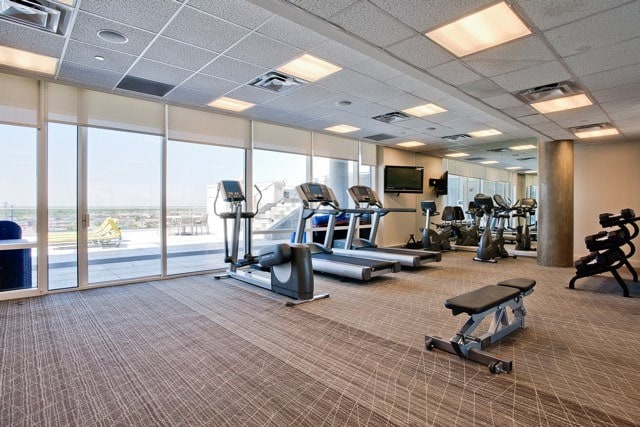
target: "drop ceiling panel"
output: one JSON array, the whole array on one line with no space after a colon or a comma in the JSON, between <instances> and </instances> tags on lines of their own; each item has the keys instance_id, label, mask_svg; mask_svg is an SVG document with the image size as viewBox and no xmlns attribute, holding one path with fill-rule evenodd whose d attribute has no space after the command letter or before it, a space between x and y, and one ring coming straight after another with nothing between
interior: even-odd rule
<instances>
[{"instance_id":1,"label":"drop ceiling panel","mask_svg":"<svg viewBox=\"0 0 640 427\"><path fill-rule=\"evenodd\" d=\"M358 95L366 100L374 102L382 102L387 99L399 96L405 93L404 92L389 85L377 81L373 81L375 82L362 85L361 91L351 92L355 95Z\"/></svg>"},{"instance_id":2,"label":"drop ceiling panel","mask_svg":"<svg viewBox=\"0 0 640 427\"><path fill-rule=\"evenodd\" d=\"M455 86L477 80L482 77L472 71L459 61L455 60L430 68L427 70L430 74L435 76L446 82Z\"/></svg>"},{"instance_id":3,"label":"drop ceiling panel","mask_svg":"<svg viewBox=\"0 0 640 427\"><path fill-rule=\"evenodd\" d=\"M62 80L72 82L75 84L91 87L95 87L103 89L111 89L115 87L122 77L122 74L102 69L87 67L86 65L71 63L73 62L65 61L61 63L58 77Z\"/></svg>"},{"instance_id":4,"label":"drop ceiling panel","mask_svg":"<svg viewBox=\"0 0 640 427\"><path fill-rule=\"evenodd\" d=\"M442 125L442 123L455 120L464 117L452 111L447 111L441 113L425 116L424 119L430 121L428 122L434 123L438 125Z\"/></svg>"},{"instance_id":5,"label":"drop ceiling panel","mask_svg":"<svg viewBox=\"0 0 640 427\"><path fill-rule=\"evenodd\" d=\"M201 70L202 73L240 83L246 83L267 72L269 68L261 67L226 56L221 56L218 57L210 64Z\"/></svg>"},{"instance_id":6,"label":"drop ceiling panel","mask_svg":"<svg viewBox=\"0 0 640 427\"><path fill-rule=\"evenodd\" d=\"M81 41L90 44L134 55L140 55L153 39L155 34L118 23L80 11L77 16L71 34L71 39ZM103 29L114 30L124 35L128 38L128 42L123 44L110 43L98 37L97 32Z\"/></svg>"},{"instance_id":7,"label":"drop ceiling panel","mask_svg":"<svg viewBox=\"0 0 640 427\"><path fill-rule=\"evenodd\" d=\"M333 115L335 114L335 110L331 108L327 108L316 104L314 104L307 107L301 108L295 111L296 114L307 117L311 119L321 118Z\"/></svg>"},{"instance_id":8,"label":"drop ceiling panel","mask_svg":"<svg viewBox=\"0 0 640 427\"><path fill-rule=\"evenodd\" d=\"M267 90L257 88L250 86L241 86L225 95L226 96L244 101L251 102L257 104L259 104L275 98L282 95L277 93Z\"/></svg>"},{"instance_id":9,"label":"drop ceiling panel","mask_svg":"<svg viewBox=\"0 0 640 427\"><path fill-rule=\"evenodd\" d=\"M177 87L162 98L169 102L174 102L186 105L194 106L195 105L203 105L207 104L217 97L214 94L207 92L208 93L191 90L183 87Z\"/></svg>"},{"instance_id":10,"label":"drop ceiling panel","mask_svg":"<svg viewBox=\"0 0 640 427\"><path fill-rule=\"evenodd\" d=\"M367 61L351 66L350 68L355 71L373 78L380 81L384 81L391 78L402 74L395 69L373 59Z\"/></svg>"},{"instance_id":11,"label":"drop ceiling panel","mask_svg":"<svg viewBox=\"0 0 640 427\"><path fill-rule=\"evenodd\" d=\"M59 35L35 29L20 25L4 20L0 20L0 45L21 49L40 54L58 58L61 54L64 46L65 38Z\"/></svg>"},{"instance_id":12,"label":"drop ceiling panel","mask_svg":"<svg viewBox=\"0 0 640 427\"><path fill-rule=\"evenodd\" d=\"M326 37L305 28L284 18L278 16L274 16L269 20L257 29L258 33L268 36L279 41L300 49L307 50L325 41Z\"/></svg>"},{"instance_id":13,"label":"drop ceiling panel","mask_svg":"<svg viewBox=\"0 0 640 427\"><path fill-rule=\"evenodd\" d=\"M534 114L536 114L536 110L528 105L524 104L518 106L506 108L502 109L503 112L511 117L517 118Z\"/></svg>"},{"instance_id":14,"label":"drop ceiling panel","mask_svg":"<svg viewBox=\"0 0 640 427\"><path fill-rule=\"evenodd\" d=\"M501 94L503 95L492 96L494 97L483 98L482 101L496 108L500 109L504 109L512 107L522 106L523 105L522 101L521 101L514 96L510 94Z\"/></svg>"},{"instance_id":15,"label":"drop ceiling panel","mask_svg":"<svg viewBox=\"0 0 640 427\"><path fill-rule=\"evenodd\" d=\"M613 112L609 113L609 116L616 121L622 120L631 119L637 120L640 124L640 106L639 108Z\"/></svg>"},{"instance_id":16,"label":"drop ceiling panel","mask_svg":"<svg viewBox=\"0 0 640 427\"><path fill-rule=\"evenodd\" d=\"M488 79L484 78L456 86L464 92L476 98L485 98L499 95L505 93L505 90L496 84L492 81Z\"/></svg>"},{"instance_id":17,"label":"drop ceiling panel","mask_svg":"<svg viewBox=\"0 0 640 427\"><path fill-rule=\"evenodd\" d=\"M336 96L338 92L313 84L308 84L288 94L288 96L295 98L304 100L312 103L324 101L332 98Z\"/></svg>"},{"instance_id":18,"label":"drop ceiling panel","mask_svg":"<svg viewBox=\"0 0 640 427\"><path fill-rule=\"evenodd\" d=\"M523 123L531 125L531 124L535 124L549 122L549 118L543 115L539 114L534 114L527 116L519 117L518 120Z\"/></svg>"},{"instance_id":19,"label":"drop ceiling panel","mask_svg":"<svg viewBox=\"0 0 640 427\"><path fill-rule=\"evenodd\" d=\"M206 49L218 52L223 52L232 45L249 33L248 29L242 27L214 17L188 6L182 9L182 10L163 33L165 36Z\"/></svg>"},{"instance_id":20,"label":"drop ceiling panel","mask_svg":"<svg viewBox=\"0 0 640 427\"><path fill-rule=\"evenodd\" d=\"M640 38L636 38L615 45L593 50L573 56L564 59L566 63L577 76L582 76L623 67L639 63L640 53Z\"/></svg>"},{"instance_id":21,"label":"drop ceiling panel","mask_svg":"<svg viewBox=\"0 0 640 427\"><path fill-rule=\"evenodd\" d=\"M454 56L422 35L417 35L386 48L389 52L414 65L425 70L432 67L454 60Z\"/></svg>"},{"instance_id":22,"label":"drop ceiling panel","mask_svg":"<svg viewBox=\"0 0 640 427\"><path fill-rule=\"evenodd\" d=\"M184 43L165 37L158 37L145 53L144 58L161 62L165 62L166 64L194 71L198 70L218 56L218 53L203 49Z\"/></svg>"},{"instance_id":23,"label":"drop ceiling panel","mask_svg":"<svg viewBox=\"0 0 640 427\"><path fill-rule=\"evenodd\" d=\"M217 78L212 76L201 74L197 74L192 76L181 85L182 88L205 93L211 93L213 99L213 95L221 95L239 86L238 83L223 79Z\"/></svg>"},{"instance_id":24,"label":"drop ceiling panel","mask_svg":"<svg viewBox=\"0 0 640 427\"><path fill-rule=\"evenodd\" d=\"M545 30L565 24L587 17L628 2L628 0L551 0L538 1L524 0L515 0L519 7L523 9L526 16L532 20L540 30Z\"/></svg>"},{"instance_id":25,"label":"drop ceiling panel","mask_svg":"<svg viewBox=\"0 0 640 427\"><path fill-rule=\"evenodd\" d=\"M181 83L191 76L192 72L190 71L160 63L155 61L140 59L133 67L128 74L133 76L140 77L145 79L173 85L177 85Z\"/></svg>"},{"instance_id":26,"label":"drop ceiling panel","mask_svg":"<svg viewBox=\"0 0 640 427\"><path fill-rule=\"evenodd\" d=\"M513 92L525 89L570 79L571 76L559 61L552 61L547 63L524 69L493 77L492 80L504 88L508 91Z\"/></svg>"},{"instance_id":27,"label":"drop ceiling panel","mask_svg":"<svg viewBox=\"0 0 640 427\"><path fill-rule=\"evenodd\" d=\"M342 28L364 39L382 47L388 46L416 34L413 30L396 19L385 13L380 9L366 1L362 0L332 16L330 21Z\"/></svg>"},{"instance_id":28,"label":"drop ceiling panel","mask_svg":"<svg viewBox=\"0 0 640 427\"><path fill-rule=\"evenodd\" d=\"M188 5L223 19L247 28L253 29L257 27L272 16L273 14L258 6L250 2L243 0L189 0Z\"/></svg>"},{"instance_id":29,"label":"drop ceiling panel","mask_svg":"<svg viewBox=\"0 0 640 427\"><path fill-rule=\"evenodd\" d=\"M69 61L78 64L82 64L86 66L99 68L120 73L125 73L131 66L138 57L126 54L96 46L87 44L70 39L65 56L65 61ZM104 57L104 61L99 61L94 57L97 55Z\"/></svg>"},{"instance_id":30,"label":"drop ceiling panel","mask_svg":"<svg viewBox=\"0 0 640 427\"><path fill-rule=\"evenodd\" d=\"M636 98L631 98L623 100L604 103L600 106L608 113L634 109L640 108L640 97Z\"/></svg>"},{"instance_id":31,"label":"drop ceiling panel","mask_svg":"<svg viewBox=\"0 0 640 427\"><path fill-rule=\"evenodd\" d=\"M299 110L313 105L312 103L303 100L284 95L268 101L261 105L264 107L272 108L284 112L295 112Z\"/></svg>"},{"instance_id":32,"label":"drop ceiling panel","mask_svg":"<svg viewBox=\"0 0 640 427\"><path fill-rule=\"evenodd\" d=\"M401 110L425 104L428 102L423 99L410 94L405 93L401 95L379 102L379 104L389 108L391 110Z\"/></svg>"},{"instance_id":33,"label":"drop ceiling panel","mask_svg":"<svg viewBox=\"0 0 640 427\"><path fill-rule=\"evenodd\" d=\"M640 16L640 2L634 1L617 8L553 29L544 32L547 38L561 56L565 57L581 53L590 50L611 45L640 36L640 26L637 21Z\"/></svg>"},{"instance_id":34,"label":"drop ceiling panel","mask_svg":"<svg viewBox=\"0 0 640 427\"><path fill-rule=\"evenodd\" d=\"M142 2L126 0L111 0L107 1L99 0L83 0L80 4L80 10L114 21L149 31L156 32L160 30L171 16L178 10L180 4L171 0L146 0Z\"/></svg>"},{"instance_id":35,"label":"drop ceiling panel","mask_svg":"<svg viewBox=\"0 0 640 427\"><path fill-rule=\"evenodd\" d=\"M465 15L474 10L486 4L492 3L493 0L405 0L401 1L393 0L370 0L380 8L405 23L419 32L424 32L429 29Z\"/></svg>"},{"instance_id":36,"label":"drop ceiling panel","mask_svg":"<svg viewBox=\"0 0 640 427\"><path fill-rule=\"evenodd\" d=\"M591 91L595 91L603 89L612 88L640 82L640 63L613 70L593 74L580 77L580 81L585 88Z\"/></svg>"},{"instance_id":37,"label":"drop ceiling panel","mask_svg":"<svg viewBox=\"0 0 640 427\"><path fill-rule=\"evenodd\" d=\"M349 67L369 60L370 58L363 54L357 51L332 40L328 39L327 40L309 50L310 53L323 59L343 67Z\"/></svg>"},{"instance_id":38,"label":"drop ceiling panel","mask_svg":"<svg viewBox=\"0 0 640 427\"><path fill-rule=\"evenodd\" d=\"M627 99L629 98L640 97L640 83L635 83L633 84L627 85L591 92L591 94L597 101L602 103L621 100Z\"/></svg>"},{"instance_id":39,"label":"drop ceiling panel","mask_svg":"<svg viewBox=\"0 0 640 427\"><path fill-rule=\"evenodd\" d=\"M321 102L320 105L328 108L332 108L370 118L382 114L389 112L390 108L376 103L370 102L354 96L339 95ZM343 101L348 100L352 104L345 106L337 105L337 102Z\"/></svg>"},{"instance_id":40,"label":"drop ceiling panel","mask_svg":"<svg viewBox=\"0 0 640 427\"><path fill-rule=\"evenodd\" d=\"M276 68L302 54L302 50L287 45L265 36L253 33L226 52L227 56L267 68Z\"/></svg>"},{"instance_id":41,"label":"drop ceiling panel","mask_svg":"<svg viewBox=\"0 0 640 427\"><path fill-rule=\"evenodd\" d=\"M312 0L287 0L287 1L323 18L328 18L355 3L358 0L326 0L322 1Z\"/></svg>"},{"instance_id":42,"label":"drop ceiling panel","mask_svg":"<svg viewBox=\"0 0 640 427\"><path fill-rule=\"evenodd\" d=\"M531 35L509 43L468 56L462 59L463 62L484 76L491 77L544 63L556 59L556 56L538 36Z\"/></svg>"}]
</instances>

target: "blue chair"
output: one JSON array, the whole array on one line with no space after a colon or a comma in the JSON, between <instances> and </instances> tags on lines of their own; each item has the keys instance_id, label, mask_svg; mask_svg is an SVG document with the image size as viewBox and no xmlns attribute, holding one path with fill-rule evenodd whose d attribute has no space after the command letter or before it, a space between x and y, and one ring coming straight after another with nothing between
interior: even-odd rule
<instances>
[{"instance_id":1,"label":"blue chair","mask_svg":"<svg viewBox=\"0 0 640 427\"><path fill-rule=\"evenodd\" d=\"M27 288L32 288L31 248L25 249L0 250L0 290L5 290ZM18 240L22 238L22 231L19 225L11 221L0 221L0 240Z\"/></svg>"}]
</instances>

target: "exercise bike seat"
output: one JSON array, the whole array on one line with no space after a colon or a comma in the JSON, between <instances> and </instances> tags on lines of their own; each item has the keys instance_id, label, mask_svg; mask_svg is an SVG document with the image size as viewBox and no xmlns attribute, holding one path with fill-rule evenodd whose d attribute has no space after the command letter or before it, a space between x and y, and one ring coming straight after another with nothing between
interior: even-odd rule
<instances>
[{"instance_id":1,"label":"exercise bike seat","mask_svg":"<svg viewBox=\"0 0 640 427\"><path fill-rule=\"evenodd\" d=\"M446 300L444 304L446 308L451 309L454 316L463 313L471 315L482 313L503 303L520 296L521 290L515 287L507 286L501 286L489 285L484 287Z\"/></svg>"}]
</instances>

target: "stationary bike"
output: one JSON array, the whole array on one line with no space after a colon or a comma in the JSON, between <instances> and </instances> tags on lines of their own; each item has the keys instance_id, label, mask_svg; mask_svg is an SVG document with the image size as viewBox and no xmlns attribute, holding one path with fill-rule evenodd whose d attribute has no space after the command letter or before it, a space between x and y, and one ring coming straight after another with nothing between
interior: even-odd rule
<instances>
[{"instance_id":1,"label":"stationary bike","mask_svg":"<svg viewBox=\"0 0 640 427\"><path fill-rule=\"evenodd\" d=\"M451 227L444 227L442 231L439 233L430 228L430 218L440 214L436 210L436 205L435 201L420 201L422 213L426 218L425 227L421 229L422 233L422 237L423 249L431 251L444 251L452 249L450 242L452 231Z\"/></svg>"},{"instance_id":2,"label":"stationary bike","mask_svg":"<svg viewBox=\"0 0 640 427\"><path fill-rule=\"evenodd\" d=\"M229 264L227 272L214 276L216 279L227 278L232 278L299 300L293 302L289 301L285 304L289 306L329 297L328 293L314 296L314 280L310 250L308 246L300 244L275 244L266 246L261 249L259 256L251 255L251 223L257 212L243 210L242 205L246 200L239 181L221 181L218 185L217 193L214 203L214 213L223 220L223 225L225 249L225 262ZM238 256L240 231L242 219L245 223L245 255L241 260ZM216 205L221 192L223 201L230 203L231 210L227 212L217 212ZM229 246L227 220L232 221L231 250ZM260 197L259 203L262 197L260 190L256 187Z\"/></svg>"},{"instance_id":3,"label":"stationary bike","mask_svg":"<svg viewBox=\"0 0 640 427\"><path fill-rule=\"evenodd\" d=\"M495 239L492 236L490 222L491 217L494 207L492 197L479 193L474 197L474 202L476 206L484 211L484 216L486 220L486 225L480 239L477 251L477 256L473 258L475 261L496 263L496 257L507 258L511 257L515 259L517 256L510 256L504 247L504 240L503 235L505 219L509 217L508 213L498 214L498 222Z\"/></svg>"},{"instance_id":4,"label":"stationary bike","mask_svg":"<svg viewBox=\"0 0 640 427\"><path fill-rule=\"evenodd\" d=\"M517 212L512 215L518 219L518 223L516 233L516 250L522 250L524 251L537 250L531 247L531 239L529 221L530 216L535 214L535 209L537 206L536 200L532 198L524 198L519 200L516 204L518 207ZM523 220L524 226L522 223Z\"/></svg>"},{"instance_id":5,"label":"stationary bike","mask_svg":"<svg viewBox=\"0 0 640 427\"><path fill-rule=\"evenodd\" d=\"M461 207L457 206L454 207L454 211L456 218L459 222L458 225L454 225L454 233L457 237L455 244L458 246L477 246L479 242L479 229L480 221L483 215L483 211L480 209L476 209L474 202L470 202L467 214L473 215L473 220L471 226L466 226L461 223L465 221L465 217Z\"/></svg>"}]
</instances>

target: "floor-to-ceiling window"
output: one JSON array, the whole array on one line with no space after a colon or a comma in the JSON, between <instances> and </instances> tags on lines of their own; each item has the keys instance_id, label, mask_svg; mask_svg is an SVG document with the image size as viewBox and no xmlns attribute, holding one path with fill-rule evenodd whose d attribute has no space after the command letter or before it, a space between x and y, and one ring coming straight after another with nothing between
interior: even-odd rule
<instances>
[{"instance_id":1,"label":"floor-to-ceiling window","mask_svg":"<svg viewBox=\"0 0 640 427\"><path fill-rule=\"evenodd\" d=\"M224 240L222 220L215 215L214 208L218 182L222 180L238 180L244 185L244 149L222 147L205 144L169 141L167 151L167 273L172 274L206 270L224 267ZM225 210L224 202L218 199L217 211Z\"/></svg>"},{"instance_id":2,"label":"floor-to-ceiling window","mask_svg":"<svg viewBox=\"0 0 640 427\"><path fill-rule=\"evenodd\" d=\"M339 203L340 207L346 208L355 205L347 193L348 188L357 184L357 180L356 169L357 165L356 161L329 158L323 157L313 157L313 181L325 184L332 189Z\"/></svg>"},{"instance_id":3,"label":"floor-to-ceiling window","mask_svg":"<svg viewBox=\"0 0 640 427\"><path fill-rule=\"evenodd\" d=\"M0 291L37 287L37 253L36 249L37 235L37 132L36 128L0 124L0 153L2 153L2 167L0 167Z\"/></svg>"}]
</instances>

